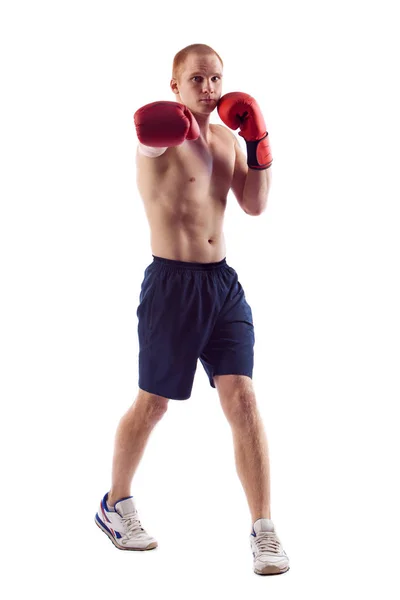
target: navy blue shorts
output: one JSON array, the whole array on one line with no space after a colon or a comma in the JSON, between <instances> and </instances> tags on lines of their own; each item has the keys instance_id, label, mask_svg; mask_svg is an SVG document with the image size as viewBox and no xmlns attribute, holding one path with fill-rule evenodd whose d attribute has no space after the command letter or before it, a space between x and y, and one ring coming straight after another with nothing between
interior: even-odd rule
<instances>
[{"instance_id":1,"label":"navy blue shorts","mask_svg":"<svg viewBox=\"0 0 400 600\"><path fill-rule=\"evenodd\" d=\"M176 261L153 256L153 262L146 268L140 294L140 303L137 310L139 345L139 388L150 393L177 400L190 399L198 359L200 359L209 379L210 385L215 389L214 375L236 374L251 377L253 372L255 338L252 313L235 270L226 264L226 259L213 263L197 263Z\"/></svg>"}]
</instances>

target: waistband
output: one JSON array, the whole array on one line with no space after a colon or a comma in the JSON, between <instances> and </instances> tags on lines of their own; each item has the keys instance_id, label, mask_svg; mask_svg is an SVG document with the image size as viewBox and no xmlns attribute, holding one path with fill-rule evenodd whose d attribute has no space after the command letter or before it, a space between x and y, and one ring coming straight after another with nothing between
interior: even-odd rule
<instances>
[{"instance_id":1,"label":"waistband","mask_svg":"<svg viewBox=\"0 0 400 600\"><path fill-rule=\"evenodd\" d=\"M154 263L174 268L194 270L211 270L220 268L226 266L226 257L220 261L216 262L206 263L191 262L179 261L168 259L163 258L152 255L153 257L153 263Z\"/></svg>"}]
</instances>

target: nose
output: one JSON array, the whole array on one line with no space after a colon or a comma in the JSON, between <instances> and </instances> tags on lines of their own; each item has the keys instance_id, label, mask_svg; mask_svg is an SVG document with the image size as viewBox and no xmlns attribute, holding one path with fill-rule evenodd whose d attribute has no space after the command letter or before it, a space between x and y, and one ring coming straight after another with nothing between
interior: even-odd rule
<instances>
[{"instance_id":1,"label":"nose","mask_svg":"<svg viewBox=\"0 0 400 600\"><path fill-rule=\"evenodd\" d=\"M213 94L214 92L213 82L210 79L209 81L205 80L203 86L203 92L206 93Z\"/></svg>"}]
</instances>

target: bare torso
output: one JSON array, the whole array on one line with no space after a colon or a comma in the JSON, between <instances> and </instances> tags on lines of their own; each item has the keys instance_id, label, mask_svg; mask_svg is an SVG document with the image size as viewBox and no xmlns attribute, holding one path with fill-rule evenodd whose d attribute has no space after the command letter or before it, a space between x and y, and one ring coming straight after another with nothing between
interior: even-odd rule
<instances>
[{"instance_id":1,"label":"bare torso","mask_svg":"<svg viewBox=\"0 0 400 600\"><path fill-rule=\"evenodd\" d=\"M233 137L230 131L219 125L209 124L210 131L208 143L201 137L194 141L186 141L180 146L169 148L159 158L149 158L137 152L137 185L143 201L151 232L151 247L153 255L178 261L207 263L221 261L226 255L225 241L223 231L223 222L228 193L231 186L235 161L235 151Z\"/></svg>"}]
</instances>

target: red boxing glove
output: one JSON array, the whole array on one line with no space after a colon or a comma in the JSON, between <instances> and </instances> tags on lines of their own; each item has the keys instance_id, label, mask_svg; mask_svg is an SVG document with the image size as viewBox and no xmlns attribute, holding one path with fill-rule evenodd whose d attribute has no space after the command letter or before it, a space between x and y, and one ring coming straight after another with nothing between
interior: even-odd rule
<instances>
[{"instance_id":1,"label":"red boxing glove","mask_svg":"<svg viewBox=\"0 0 400 600\"><path fill-rule=\"evenodd\" d=\"M221 97L217 106L218 113L222 121L230 128L236 130L239 126L240 130L239 135L245 139L247 146L247 163L250 168L259 170L268 168L272 163L272 157L269 144L268 132L260 109L254 98L247 94L239 92L232 92Z\"/></svg>"},{"instance_id":2,"label":"red boxing glove","mask_svg":"<svg viewBox=\"0 0 400 600\"><path fill-rule=\"evenodd\" d=\"M198 138L200 134L200 130L198 124L190 110L184 105L176 102L168 101L158 101L146 105L136 111L134 115L134 121L138 138L140 142L147 146L156 147L166 147L177 146L181 144L186 140L194 140Z\"/></svg>"}]
</instances>

